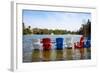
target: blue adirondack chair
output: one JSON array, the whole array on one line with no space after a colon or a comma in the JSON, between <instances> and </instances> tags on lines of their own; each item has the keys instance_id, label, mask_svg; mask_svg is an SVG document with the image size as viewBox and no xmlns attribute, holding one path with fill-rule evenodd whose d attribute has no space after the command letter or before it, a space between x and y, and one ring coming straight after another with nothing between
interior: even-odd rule
<instances>
[{"instance_id":1,"label":"blue adirondack chair","mask_svg":"<svg viewBox=\"0 0 100 73\"><path fill-rule=\"evenodd\" d=\"M63 40L65 39L61 38L56 38L56 49L58 50L62 50L63 48Z\"/></svg>"},{"instance_id":2,"label":"blue adirondack chair","mask_svg":"<svg viewBox=\"0 0 100 73\"><path fill-rule=\"evenodd\" d=\"M91 36L88 36L85 43L84 44L84 48L90 48L91 46Z\"/></svg>"}]
</instances>

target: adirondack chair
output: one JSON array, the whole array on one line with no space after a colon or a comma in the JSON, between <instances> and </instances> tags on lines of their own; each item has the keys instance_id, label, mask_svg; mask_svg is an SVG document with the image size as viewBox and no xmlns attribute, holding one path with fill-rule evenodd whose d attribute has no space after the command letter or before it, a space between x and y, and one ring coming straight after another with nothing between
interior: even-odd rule
<instances>
[{"instance_id":1,"label":"adirondack chair","mask_svg":"<svg viewBox=\"0 0 100 73\"><path fill-rule=\"evenodd\" d=\"M83 59L84 57L84 37L83 36L81 37L79 42L74 43L74 47L75 49L79 49L81 57L80 59Z\"/></svg>"},{"instance_id":2,"label":"adirondack chair","mask_svg":"<svg viewBox=\"0 0 100 73\"><path fill-rule=\"evenodd\" d=\"M32 42L33 47L32 54L32 62L40 61L41 60L41 56L40 58L41 54L40 55L41 49L40 51L41 46L40 39L33 39Z\"/></svg>"},{"instance_id":3,"label":"adirondack chair","mask_svg":"<svg viewBox=\"0 0 100 73\"><path fill-rule=\"evenodd\" d=\"M64 51L64 58L68 60L72 60L73 59L72 54L73 50L72 49L72 38L71 37L67 37L65 38Z\"/></svg>"},{"instance_id":4,"label":"adirondack chair","mask_svg":"<svg viewBox=\"0 0 100 73\"><path fill-rule=\"evenodd\" d=\"M61 38L56 38L56 60L63 60L64 59L63 56L63 40L65 39Z\"/></svg>"},{"instance_id":5,"label":"adirondack chair","mask_svg":"<svg viewBox=\"0 0 100 73\"><path fill-rule=\"evenodd\" d=\"M43 56L42 60L45 61L50 61L51 59L51 39L49 38L43 38L41 42L43 45L42 44L43 49L42 56Z\"/></svg>"},{"instance_id":6,"label":"adirondack chair","mask_svg":"<svg viewBox=\"0 0 100 73\"><path fill-rule=\"evenodd\" d=\"M33 49L40 49L41 43L40 44L40 39L33 39L32 41Z\"/></svg>"},{"instance_id":7,"label":"adirondack chair","mask_svg":"<svg viewBox=\"0 0 100 73\"><path fill-rule=\"evenodd\" d=\"M90 48L91 46L91 38L92 37L88 36L84 44L84 48Z\"/></svg>"},{"instance_id":8,"label":"adirondack chair","mask_svg":"<svg viewBox=\"0 0 100 73\"><path fill-rule=\"evenodd\" d=\"M43 50L50 50L51 48L51 39L49 38L43 38L41 42L42 44L43 42Z\"/></svg>"},{"instance_id":9,"label":"adirondack chair","mask_svg":"<svg viewBox=\"0 0 100 73\"><path fill-rule=\"evenodd\" d=\"M84 45L85 51L85 55L86 59L91 59L91 36L88 36L85 40Z\"/></svg>"},{"instance_id":10,"label":"adirondack chair","mask_svg":"<svg viewBox=\"0 0 100 73\"><path fill-rule=\"evenodd\" d=\"M63 48L63 40L65 39L61 38L56 38L56 49L58 50L62 50Z\"/></svg>"},{"instance_id":11,"label":"adirondack chair","mask_svg":"<svg viewBox=\"0 0 100 73\"><path fill-rule=\"evenodd\" d=\"M74 47L75 49L79 49L84 48L84 37L83 36L81 37L79 42L74 43Z\"/></svg>"},{"instance_id":12,"label":"adirondack chair","mask_svg":"<svg viewBox=\"0 0 100 73\"><path fill-rule=\"evenodd\" d=\"M65 47L65 48L70 49L72 48L71 40L70 36L68 39L68 36L65 40L65 45L64 43Z\"/></svg>"}]
</instances>

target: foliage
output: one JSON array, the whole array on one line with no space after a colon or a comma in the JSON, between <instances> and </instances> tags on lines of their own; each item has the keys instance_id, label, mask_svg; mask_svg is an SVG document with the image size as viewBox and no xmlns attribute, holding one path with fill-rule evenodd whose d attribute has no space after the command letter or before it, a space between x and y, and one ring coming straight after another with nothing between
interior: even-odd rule
<instances>
[{"instance_id":1,"label":"foliage","mask_svg":"<svg viewBox=\"0 0 100 73\"><path fill-rule=\"evenodd\" d=\"M26 27L24 23L22 23L23 25L23 35L32 34L42 34L40 35L45 34L53 34L57 35L61 34L59 35L66 34L80 34L86 36L91 35L91 21L89 20L88 19L87 23L83 24L82 25L79 30L75 31L70 31L66 29L67 30L57 29L52 30L54 29L45 29L35 28L31 28L31 26Z\"/></svg>"}]
</instances>

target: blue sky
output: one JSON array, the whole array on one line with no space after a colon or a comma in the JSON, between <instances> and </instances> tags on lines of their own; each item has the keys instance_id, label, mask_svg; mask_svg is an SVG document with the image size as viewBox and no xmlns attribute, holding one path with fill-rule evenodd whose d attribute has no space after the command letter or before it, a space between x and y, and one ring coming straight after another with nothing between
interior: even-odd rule
<instances>
[{"instance_id":1,"label":"blue sky","mask_svg":"<svg viewBox=\"0 0 100 73\"><path fill-rule=\"evenodd\" d=\"M75 31L79 29L84 22L85 24L88 19L92 20L91 19L91 14L89 13L80 13L66 12L57 12L43 11L28 10L23 10L23 14L22 18L24 23L25 23L25 26L29 26L29 25L33 28L40 28L44 29L42 28L53 29L61 29L66 30Z\"/></svg>"}]
</instances>

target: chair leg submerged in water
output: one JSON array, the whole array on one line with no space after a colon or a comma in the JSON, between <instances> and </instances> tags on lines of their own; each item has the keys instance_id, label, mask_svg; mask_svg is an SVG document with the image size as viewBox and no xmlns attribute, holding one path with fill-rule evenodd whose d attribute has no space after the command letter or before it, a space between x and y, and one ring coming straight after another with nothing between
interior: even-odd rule
<instances>
[{"instance_id":1,"label":"chair leg submerged in water","mask_svg":"<svg viewBox=\"0 0 100 73\"><path fill-rule=\"evenodd\" d=\"M65 48L65 53L66 51L65 58L67 60L72 60L73 59L72 56L72 49Z\"/></svg>"},{"instance_id":2,"label":"chair leg submerged in water","mask_svg":"<svg viewBox=\"0 0 100 73\"><path fill-rule=\"evenodd\" d=\"M51 59L51 50L43 50L42 55L43 56L42 60L45 61L50 61Z\"/></svg>"},{"instance_id":3,"label":"chair leg submerged in water","mask_svg":"<svg viewBox=\"0 0 100 73\"><path fill-rule=\"evenodd\" d=\"M32 62L36 62L41 61L40 54L41 56L40 51L39 49L34 49L32 52Z\"/></svg>"},{"instance_id":4,"label":"chair leg submerged in water","mask_svg":"<svg viewBox=\"0 0 100 73\"><path fill-rule=\"evenodd\" d=\"M63 60L64 59L63 56L63 50L56 50L56 60Z\"/></svg>"}]
</instances>

